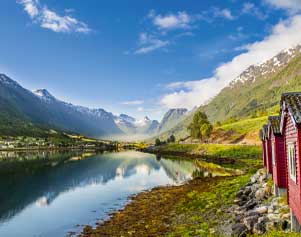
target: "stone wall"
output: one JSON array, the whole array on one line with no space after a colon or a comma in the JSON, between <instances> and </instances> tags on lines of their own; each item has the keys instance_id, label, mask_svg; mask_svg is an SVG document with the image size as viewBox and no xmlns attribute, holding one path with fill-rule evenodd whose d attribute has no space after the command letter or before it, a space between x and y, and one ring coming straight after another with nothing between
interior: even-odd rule
<instances>
[{"instance_id":1,"label":"stone wall","mask_svg":"<svg viewBox=\"0 0 301 237\"><path fill-rule=\"evenodd\" d=\"M235 217L235 222L232 226L232 236L246 236L252 234L262 234L275 229L286 231L290 231L290 217L289 208L286 202L286 197L274 197L273 194L272 185L269 181L268 175L264 169L260 169L251 177L250 182L237 193L234 206L233 207L233 213Z\"/></svg>"}]
</instances>

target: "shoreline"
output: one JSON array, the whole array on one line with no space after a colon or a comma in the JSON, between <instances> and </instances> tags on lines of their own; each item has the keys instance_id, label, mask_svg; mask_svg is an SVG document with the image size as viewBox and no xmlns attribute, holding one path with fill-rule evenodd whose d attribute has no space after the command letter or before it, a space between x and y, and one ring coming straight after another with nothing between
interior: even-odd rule
<instances>
[{"instance_id":1,"label":"shoreline","mask_svg":"<svg viewBox=\"0 0 301 237\"><path fill-rule=\"evenodd\" d=\"M178 186L169 186L157 187L150 190L139 193L129 198L130 202L121 209L110 214L108 219L100 223L96 223L95 227L86 225L79 236L81 237L116 236L148 236L152 237L159 236L183 236L194 233L197 235L201 233L206 236L216 234L221 236L224 232L231 233L231 225L228 223L231 215L230 207L232 206L237 192L248 182L252 172L254 172L243 159L239 159L222 157L206 156L198 154L192 154L185 151L181 152L155 152L148 149L141 150L141 151L158 155L173 156L177 156L181 159L186 159L203 160L231 166L242 165L243 174L224 177L220 176L208 178L195 178L185 183ZM207 202L207 206L202 204Z\"/></svg>"},{"instance_id":2,"label":"shoreline","mask_svg":"<svg viewBox=\"0 0 301 237\"><path fill-rule=\"evenodd\" d=\"M150 190L144 191L129 197L129 203L122 208L110 214L108 219L96 224L96 227L86 225L79 237L102 236L166 236L176 230L174 223L177 217L177 206L184 201L190 191L209 192L215 185L224 179L230 179L234 177L216 177L214 178L197 178L184 183L180 185L169 185L156 187Z\"/></svg>"},{"instance_id":3,"label":"shoreline","mask_svg":"<svg viewBox=\"0 0 301 237\"><path fill-rule=\"evenodd\" d=\"M47 147L43 148L44 147L41 147L37 148L23 148L5 149L0 149L0 152L22 152L39 151L69 151L67 150L73 151L77 151L75 150L82 151L115 151L115 149L110 150L110 149L85 148L77 147L57 147L51 148Z\"/></svg>"}]
</instances>

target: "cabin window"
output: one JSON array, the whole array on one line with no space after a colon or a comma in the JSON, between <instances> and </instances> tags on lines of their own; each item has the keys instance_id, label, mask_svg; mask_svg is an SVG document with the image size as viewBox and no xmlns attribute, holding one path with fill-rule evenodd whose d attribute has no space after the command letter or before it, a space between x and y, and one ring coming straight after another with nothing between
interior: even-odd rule
<instances>
[{"instance_id":1,"label":"cabin window","mask_svg":"<svg viewBox=\"0 0 301 237\"><path fill-rule=\"evenodd\" d=\"M272 142L272 164L275 165L276 165L275 149L275 142Z\"/></svg>"},{"instance_id":2,"label":"cabin window","mask_svg":"<svg viewBox=\"0 0 301 237\"><path fill-rule=\"evenodd\" d=\"M289 144L288 147L288 154L289 168L290 178L294 181L296 182L296 171L297 167L296 160L295 145L293 144Z\"/></svg>"}]
</instances>

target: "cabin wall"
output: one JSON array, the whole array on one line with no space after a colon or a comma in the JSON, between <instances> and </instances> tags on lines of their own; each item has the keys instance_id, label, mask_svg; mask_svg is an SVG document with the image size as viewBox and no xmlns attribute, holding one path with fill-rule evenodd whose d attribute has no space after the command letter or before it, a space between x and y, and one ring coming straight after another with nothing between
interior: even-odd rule
<instances>
[{"instance_id":1,"label":"cabin wall","mask_svg":"<svg viewBox=\"0 0 301 237\"><path fill-rule=\"evenodd\" d=\"M274 133L271 138L271 142L275 144L274 146L275 150L275 165L273 165L273 179L275 184L280 188L287 188L287 174L286 170L287 168L284 144L284 140L283 136L279 135L276 135L275 137Z\"/></svg>"},{"instance_id":2,"label":"cabin wall","mask_svg":"<svg viewBox=\"0 0 301 237\"><path fill-rule=\"evenodd\" d=\"M263 160L264 167L267 167L266 156L266 151L265 140L262 141L263 158L262 156Z\"/></svg>"},{"instance_id":3,"label":"cabin wall","mask_svg":"<svg viewBox=\"0 0 301 237\"><path fill-rule=\"evenodd\" d=\"M287 116L285 120L285 128L284 132L285 138L285 148L286 152L285 155L288 164L287 146L291 143L295 143L295 150L297 159L296 160L297 171L296 178L296 182L291 179L289 173L289 167L287 168L288 178L287 176L288 190L288 199L289 205L294 213L294 214L298 220L299 223L301 223L301 206L300 185L300 146L298 137L299 135L300 138L301 134L298 128L296 128L290 116Z\"/></svg>"},{"instance_id":4,"label":"cabin wall","mask_svg":"<svg viewBox=\"0 0 301 237\"><path fill-rule=\"evenodd\" d=\"M272 160L272 156L271 141L272 140L268 139L266 141L266 154L267 158L266 156L267 166L267 171L270 175L271 174L273 173Z\"/></svg>"}]
</instances>

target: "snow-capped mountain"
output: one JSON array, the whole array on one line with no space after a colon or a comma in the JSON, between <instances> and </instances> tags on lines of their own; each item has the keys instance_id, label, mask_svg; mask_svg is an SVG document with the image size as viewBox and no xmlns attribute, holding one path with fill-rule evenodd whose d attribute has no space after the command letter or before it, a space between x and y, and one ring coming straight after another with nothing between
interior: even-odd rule
<instances>
[{"instance_id":1,"label":"snow-capped mountain","mask_svg":"<svg viewBox=\"0 0 301 237\"><path fill-rule=\"evenodd\" d=\"M301 69L301 47L300 45L293 48L287 49L280 52L273 57L261 64L251 66L246 70L244 71L207 104L201 107L202 111L205 111L209 119L214 122L236 117L259 116L266 113L267 108L278 107L282 92L301 91L301 81L300 77Z\"/></svg>"},{"instance_id":2,"label":"snow-capped mountain","mask_svg":"<svg viewBox=\"0 0 301 237\"><path fill-rule=\"evenodd\" d=\"M159 123L158 121L154 120L152 120L146 116L142 119L136 119L132 117L125 114L120 114L119 116L115 116L114 119L115 122L121 130L127 134L143 134L147 135L155 133L158 127Z\"/></svg>"},{"instance_id":3,"label":"snow-capped mountain","mask_svg":"<svg viewBox=\"0 0 301 237\"><path fill-rule=\"evenodd\" d=\"M32 92L34 93L34 94L40 98L45 101L52 101L57 99L49 93L46 89L39 89Z\"/></svg>"},{"instance_id":4,"label":"snow-capped mountain","mask_svg":"<svg viewBox=\"0 0 301 237\"><path fill-rule=\"evenodd\" d=\"M73 105L74 104L67 103L56 98L45 89L40 89L32 92L24 88L4 74L0 74L0 102L4 104L0 108L0 112L7 115L7 117L11 116L18 117L19 120L27 120L32 123L40 126L76 132L88 136L95 137L108 136L112 134L121 134L123 133L114 122L114 119L112 114L102 109L90 109L86 107Z\"/></svg>"},{"instance_id":5,"label":"snow-capped mountain","mask_svg":"<svg viewBox=\"0 0 301 237\"><path fill-rule=\"evenodd\" d=\"M262 77L267 77L273 73L274 73L284 66L288 64L291 60L293 58L299 53L301 52L301 47L300 45L293 48L287 49L282 51L278 54L272 58L261 64L257 65L253 65L251 66L243 72L236 78L230 83L230 87L232 87L238 83L250 83L254 82L257 78Z\"/></svg>"},{"instance_id":6,"label":"snow-capped mountain","mask_svg":"<svg viewBox=\"0 0 301 237\"><path fill-rule=\"evenodd\" d=\"M284 50L280 52L273 57L261 64L252 66L244 71L227 86L217 95L208 102L197 109L206 113L209 119L212 123L224 121L231 118L242 118L253 116L261 116L266 114L267 109L277 110L279 107L279 100L283 92L297 91L301 91L301 46L296 46L296 47ZM160 138L165 139L172 134L177 137L185 137L189 135L187 127L192 120L194 114L193 112L189 112L182 121L167 131L161 134Z\"/></svg>"}]
</instances>

